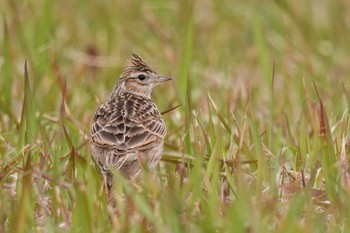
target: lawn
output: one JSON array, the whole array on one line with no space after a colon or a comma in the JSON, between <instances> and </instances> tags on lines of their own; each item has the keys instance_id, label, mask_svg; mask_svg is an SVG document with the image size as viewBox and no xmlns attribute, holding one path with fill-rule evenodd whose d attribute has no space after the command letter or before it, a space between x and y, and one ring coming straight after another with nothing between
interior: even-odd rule
<instances>
[{"instance_id":1,"label":"lawn","mask_svg":"<svg viewBox=\"0 0 350 233\"><path fill-rule=\"evenodd\" d=\"M98 1L2 0L0 7L0 232L255 232L350 232L350 176L349 172L350 120L350 5L344 0L275 1L209 0ZM144 171L140 183L131 183L116 172L114 195L118 203L116 215L108 206L101 178L91 157L90 128L96 108L105 102L132 53L139 54L156 72L174 77L172 82L157 87L151 97L162 112L181 105L163 115L167 128L167 132L162 160L154 171Z\"/></svg>"}]
</instances>

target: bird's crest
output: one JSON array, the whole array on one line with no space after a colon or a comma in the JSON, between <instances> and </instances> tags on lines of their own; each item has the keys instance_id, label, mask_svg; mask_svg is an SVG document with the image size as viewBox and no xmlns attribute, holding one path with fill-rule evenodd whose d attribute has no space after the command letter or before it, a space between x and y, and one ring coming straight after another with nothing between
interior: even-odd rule
<instances>
[{"instance_id":1,"label":"bird's crest","mask_svg":"<svg viewBox=\"0 0 350 233\"><path fill-rule=\"evenodd\" d=\"M129 59L131 63L129 66L127 66L123 73L125 75L127 75L131 73L132 72L148 72L157 73L151 69L141 57L136 54L130 54L133 56Z\"/></svg>"}]
</instances>

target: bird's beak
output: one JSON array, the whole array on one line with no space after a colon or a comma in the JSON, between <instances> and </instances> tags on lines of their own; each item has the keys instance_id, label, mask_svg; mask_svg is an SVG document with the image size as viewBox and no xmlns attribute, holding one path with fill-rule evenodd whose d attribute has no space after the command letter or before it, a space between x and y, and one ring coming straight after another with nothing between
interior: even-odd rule
<instances>
[{"instance_id":1,"label":"bird's beak","mask_svg":"<svg viewBox=\"0 0 350 233\"><path fill-rule=\"evenodd\" d=\"M172 80L172 78L167 76L163 76L162 75L158 76L158 78L156 82L159 83L160 83Z\"/></svg>"}]
</instances>

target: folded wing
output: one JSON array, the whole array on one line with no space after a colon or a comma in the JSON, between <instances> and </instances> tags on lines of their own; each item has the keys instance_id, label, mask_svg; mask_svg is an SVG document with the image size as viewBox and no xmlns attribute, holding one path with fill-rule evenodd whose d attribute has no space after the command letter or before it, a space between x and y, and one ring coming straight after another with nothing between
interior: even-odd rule
<instances>
[{"instance_id":1,"label":"folded wing","mask_svg":"<svg viewBox=\"0 0 350 233\"><path fill-rule=\"evenodd\" d=\"M164 138L166 132L164 122L156 106L148 99L147 99L133 95L125 95L114 102L110 101L101 106L96 113L94 123L92 127L92 133L93 141L101 147L109 148L111 150L115 150L122 154L134 151L143 150L152 147L153 144Z\"/></svg>"}]
</instances>

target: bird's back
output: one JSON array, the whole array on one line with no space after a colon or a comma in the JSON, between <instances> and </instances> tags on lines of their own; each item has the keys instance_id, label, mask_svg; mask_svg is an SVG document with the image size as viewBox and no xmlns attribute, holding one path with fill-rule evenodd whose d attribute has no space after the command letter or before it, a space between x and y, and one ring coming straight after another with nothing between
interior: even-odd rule
<instances>
[{"instance_id":1,"label":"bird's back","mask_svg":"<svg viewBox=\"0 0 350 233\"><path fill-rule=\"evenodd\" d=\"M129 170L136 170L127 167L135 167L137 171L139 165L137 161L139 159L146 161L158 162L163 148L163 141L166 131L164 122L158 109L151 99L143 96L127 92L120 91L114 95L96 111L93 124L91 130L92 135L93 157L102 169L107 170L114 168L121 169L125 173L129 173Z\"/></svg>"}]
</instances>

